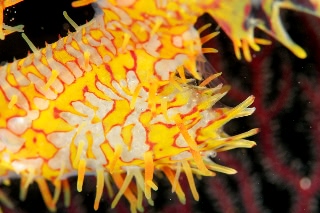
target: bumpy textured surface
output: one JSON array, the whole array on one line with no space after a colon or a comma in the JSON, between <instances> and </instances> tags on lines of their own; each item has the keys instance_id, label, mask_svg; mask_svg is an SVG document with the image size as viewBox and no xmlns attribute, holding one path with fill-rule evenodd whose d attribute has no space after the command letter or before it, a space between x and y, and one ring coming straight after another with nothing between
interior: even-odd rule
<instances>
[{"instance_id":1,"label":"bumpy textured surface","mask_svg":"<svg viewBox=\"0 0 320 213\"><path fill-rule=\"evenodd\" d=\"M209 38L204 37L200 39L198 33L192 25L197 17L205 11L211 11L219 3L205 2L200 3L176 1L165 2L141 1L99 1L96 18L84 26L78 27L76 32L41 50L36 50L26 58L3 66L0 75L0 87L1 121L0 126L1 148L1 174L4 179L19 174L22 179L21 198L24 198L29 184L35 180L38 184L49 209L54 211L56 202L62 189L68 194L66 177L78 174L78 190L81 191L84 174L92 172L97 175L97 193L94 209L98 207L104 183L111 177L119 189L112 205L114 206L123 194L131 203L131 211L143 211L142 202L142 193L151 204L151 189L158 189L153 180L154 170L162 170L171 183L181 202L186 202L178 181L180 172L185 172L194 198L198 199L192 173L212 176L214 170L232 174L234 170L217 165L210 160L209 156L217 152L240 147L251 147L255 143L242 139L258 132L255 129L239 135L230 137L223 132L222 126L233 118L251 114L254 109L247 108L253 101L252 96L235 108L222 108L212 107L226 92L226 88L220 85L210 89L203 86L192 86L184 76L185 71L195 78L202 79L197 70L197 63L201 58L201 44ZM51 181L56 189L54 195L50 195L45 180ZM241 39L250 39L250 34L242 36L239 32L237 36L230 34L237 48L236 38L240 34ZM249 40L250 47L257 47ZM276 32L273 36L281 38ZM130 183L134 177L135 184ZM246 47L242 46L246 54Z\"/></svg>"},{"instance_id":2,"label":"bumpy textured surface","mask_svg":"<svg viewBox=\"0 0 320 213\"><path fill-rule=\"evenodd\" d=\"M97 13L101 13L95 19L83 26L78 28L76 32L41 50L36 50L24 59L15 61L2 67L1 76L1 130L1 176L6 177L15 173L20 175L22 179L21 198L25 196L29 184L35 180L38 184L49 209L54 211L56 202L61 190L62 180L74 174L78 174L78 191L82 190L83 177L86 173L95 172L97 177L97 194L94 208L97 209L104 185L104 180L108 181L110 175L118 187L119 191L112 205L117 203L123 193L131 204L131 211L142 210L142 192L151 202L151 188L156 191L157 187L153 180L154 170L162 170L170 180L181 201L185 202L184 194L181 190L178 181L180 171L184 171L187 175L194 198L198 198L192 174L213 175L215 170L231 174L236 171L215 164L207 158L211 152L222 151L239 147L250 147L256 143L242 139L253 134L256 129L238 136L230 137L223 133L222 126L232 118L250 114L254 111L246 108L254 102L252 96L234 109L222 108L210 109L227 91L220 85L211 89L189 85L184 75L185 70L200 80L200 76L196 70L196 63L201 52L201 41L192 24L197 17L190 15L192 5L185 4L185 11L180 11L181 2L172 2L165 6L166 10L152 1L137 1L132 8L122 8L111 2L100 1ZM52 197L44 180L50 180L56 187L55 193ZM149 13L139 14L143 7L150 7ZM136 179L136 186L129 185L133 177ZM175 76L180 71L180 78Z\"/></svg>"}]
</instances>

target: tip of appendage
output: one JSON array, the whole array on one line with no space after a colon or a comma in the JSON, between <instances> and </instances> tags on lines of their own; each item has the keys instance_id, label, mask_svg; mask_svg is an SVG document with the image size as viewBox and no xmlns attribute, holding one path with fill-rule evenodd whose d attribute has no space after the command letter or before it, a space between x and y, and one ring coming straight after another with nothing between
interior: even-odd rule
<instances>
[{"instance_id":1,"label":"tip of appendage","mask_svg":"<svg viewBox=\"0 0 320 213\"><path fill-rule=\"evenodd\" d=\"M305 59L307 56L307 55L306 51L302 48L299 46L297 45L295 46L291 49L294 54L299 58L301 59Z\"/></svg>"}]
</instances>

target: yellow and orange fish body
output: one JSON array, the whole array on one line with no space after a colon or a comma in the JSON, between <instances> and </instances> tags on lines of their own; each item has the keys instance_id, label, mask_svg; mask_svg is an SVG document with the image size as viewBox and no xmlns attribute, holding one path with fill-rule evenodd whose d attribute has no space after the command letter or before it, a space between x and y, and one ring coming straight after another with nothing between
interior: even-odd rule
<instances>
[{"instance_id":1,"label":"yellow and orange fish body","mask_svg":"<svg viewBox=\"0 0 320 213\"><path fill-rule=\"evenodd\" d=\"M246 56L249 46L257 51L259 42L254 39L251 27L260 27L265 25L254 25L247 28L243 26L253 6L249 1L206 1L156 1L144 0L132 1L116 0L112 1L98 0L95 5L97 14L95 18L83 26L77 28L75 32L40 50L36 50L23 59L18 60L0 67L0 176L4 180L18 174L21 178L21 189L20 198L25 198L29 184L36 180L48 208L53 211L61 192L69 193L66 180L69 176L78 175L78 191L82 190L84 174L95 173L97 177L97 190L94 208L98 208L104 185L111 176L119 190L112 203L113 208L123 194L129 200L132 212L143 211L142 202L142 193L152 204L151 189L158 190L153 178L154 171L162 171L170 181L181 202L185 202L185 197L178 180L181 171L186 174L194 198L198 201L199 197L194 183L193 174L213 176L215 171L233 174L235 170L213 163L209 158L211 153L242 147L249 148L256 144L245 138L257 133L257 128L236 136L228 136L223 130L223 125L234 118L252 114L255 108L249 108L254 98L250 97L234 108L222 108L215 105L227 92L227 87L220 85L213 88L205 88L206 82L196 87L190 83L193 79L186 79L186 73L198 80L202 79L197 67L197 61L203 60L201 44L208 39L200 38L198 31L192 27L198 16L207 11L213 16L234 42L236 52L242 47ZM55 187L54 195L50 193L46 181L52 182ZM73 6L81 6L94 1L76 1ZM273 30L273 36L281 38L282 35ZM210 77L214 80L217 74ZM211 38L216 34L209 34Z\"/></svg>"}]
</instances>

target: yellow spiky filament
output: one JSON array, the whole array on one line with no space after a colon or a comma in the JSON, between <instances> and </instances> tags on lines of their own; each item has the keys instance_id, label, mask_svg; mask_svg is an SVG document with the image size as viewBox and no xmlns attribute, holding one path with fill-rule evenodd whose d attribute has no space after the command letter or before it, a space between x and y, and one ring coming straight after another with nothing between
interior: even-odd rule
<instances>
[{"instance_id":1,"label":"yellow spiky filament","mask_svg":"<svg viewBox=\"0 0 320 213\"><path fill-rule=\"evenodd\" d=\"M178 181L180 173L185 173L195 200L199 199L194 179L193 174L209 176L213 176L215 171L231 174L236 172L232 169L212 163L207 157L208 152L218 152L241 147L249 148L256 143L243 139L257 132L257 130L253 130L234 136L229 136L223 132L223 125L234 118L251 114L255 110L248 107L253 103L253 97L250 97L238 106L234 108L216 108L215 104L226 94L228 87L221 85L211 88L204 87L210 80L214 80L219 74L212 75L198 86L193 86L190 80L183 75L179 79L173 71L167 80L158 80L155 76L149 84L147 78L137 82L137 88L130 91L123 85L117 89L127 93L135 103L131 104L129 100L114 100L115 104L114 110L118 119L126 111L135 111L142 103L147 106L145 111L139 111L139 116L137 121L147 132L146 141L141 142L149 147L142 155L138 155L130 160L125 160L127 151L133 149L133 133L135 124L122 122L121 129L121 137L113 137L102 145L106 148L102 150L107 158L104 165L92 164L93 154L93 135L89 132L85 133L83 138L76 143L76 139L71 139L70 146L72 150L70 157L72 170L66 165L67 161L59 160L60 166L54 172L48 171L48 167L44 167L43 171L35 167L20 166L24 163L28 165L37 165L38 161L31 160L19 163L14 159L19 157L7 153L0 163L10 171L15 171L22 176L21 185L21 198L24 199L27 193L27 188L32 181L36 180L46 204L50 210L54 211L56 203L60 194L64 193L65 202L68 206L70 202L70 189L64 178L75 171L79 172L77 188L81 192L85 174L93 171L97 177L97 190L94 208L98 209L104 185L108 186L109 194L113 194L110 187L109 178L113 179L119 189L111 206L114 207L122 196L126 197L130 203L132 212L143 211L142 203L144 194L150 204L152 204L152 191L157 189L157 184L154 180L154 173L161 171L165 174L172 185L172 191L176 192L180 202L185 203L185 196ZM93 115L92 122L102 122L106 127L112 121L112 117L105 117L106 123ZM76 129L77 134L81 134L88 124L80 122ZM51 181L55 187L55 191L51 193L45 180ZM124 143L111 146L112 142L122 139ZM141 98L140 90L144 90L145 99ZM83 92L83 90L72 90L75 97L75 92ZM89 92L99 92L88 87ZM85 75L89 79L91 73ZM66 89L71 90L73 85ZM180 73L183 68L179 67ZM105 176L110 173L110 177Z\"/></svg>"},{"instance_id":2,"label":"yellow spiky filament","mask_svg":"<svg viewBox=\"0 0 320 213\"><path fill-rule=\"evenodd\" d=\"M194 180L193 174L209 176L214 176L216 171L234 175L235 170L214 163L207 157L207 153L224 151L242 147L247 148L251 147L256 143L243 139L257 133L256 129L234 136L228 136L222 129L224 124L235 118L250 115L255 110L249 107L253 101L252 96L234 108L216 108L215 104L226 94L228 87L219 85L211 89L203 86L221 74L216 74L209 77L198 86L189 85L190 80L179 78L172 74L168 81L153 81L156 86L153 100L146 100L150 107L146 112L141 114L140 121L147 130L148 135L146 143L150 145L149 149L138 159L128 162L123 160L123 151L132 148L132 132L134 125L123 125L122 135L125 146L119 144L115 146L113 150L105 150L109 160L106 168L98 167L89 170L87 159L83 153L88 151L81 139L72 157L73 168L78 171L78 190L81 191L85 173L95 171L97 178L97 191L94 208L98 209L104 185L106 185L111 197L113 194L109 179L112 178L119 189L112 204L113 208L123 195L130 202L131 212L143 211L142 203L144 194L150 204L153 204L152 197L152 190L157 190L157 184L154 180L154 173L160 171L165 174L172 186L172 191L176 193L181 202L185 204L185 195L178 181L181 173L185 173L193 195L197 201L199 197ZM55 188L54 194L49 193L47 184L43 178L36 178L40 175L34 172L36 170L21 171L21 199L25 198L29 184L36 179L48 208L54 212L56 203L60 194L64 192L65 203L68 207L70 200L70 188L63 176L69 172L63 163L53 180L50 176L44 178L52 181ZM141 84L138 89L148 89L150 85ZM84 127L80 126L78 132ZM89 138L87 143L91 144Z\"/></svg>"},{"instance_id":3,"label":"yellow spiky filament","mask_svg":"<svg viewBox=\"0 0 320 213\"><path fill-rule=\"evenodd\" d=\"M119 158L119 154L115 149L115 156L117 163L117 170L113 164L112 176L119 190L111 206L115 207L123 194L130 203L130 208L132 212L143 211L142 202L142 194L144 193L149 203L153 204L151 193L151 189L157 190L157 186L153 179L154 172L163 172L168 179L172 186L172 191L176 193L181 203L185 203L185 195L178 181L180 173L185 173L192 193L195 200L199 200L199 195L196 188L193 174L209 176L214 176L216 171L228 174L235 174L236 170L214 163L208 158L207 153L224 151L236 148L249 148L255 145L255 142L243 139L257 133L258 129L253 129L247 132L233 136L228 136L222 129L224 124L235 118L249 115L253 113L254 108L248 108L253 102L254 98L251 96L234 108L215 108L214 104L220 100L226 93L226 87L219 85L214 88L197 87L182 83L180 78L175 77L167 83L158 87L156 97L151 104L155 106L153 114L159 122L150 121L148 131L149 143L154 145L151 149L144 154L143 161L135 166L129 166ZM178 112L187 105L189 105L189 112ZM179 88L171 82L179 82ZM174 139L173 135L179 135L178 139ZM160 122L162 121L168 121L167 125ZM211 75L209 78L214 79Z\"/></svg>"},{"instance_id":4,"label":"yellow spiky filament","mask_svg":"<svg viewBox=\"0 0 320 213\"><path fill-rule=\"evenodd\" d=\"M10 171L14 171L23 177L21 196L22 200L26 195L28 186L33 180L37 182L46 204L53 212L61 191L66 199L65 203L69 205L70 189L63 179L74 172L78 173L77 189L81 192L85 174L93 171L97 177L97 190L94 208L98 209L103 187L105 182L111 194L111 189L106 174L110 174L119 189L112 204L113 208L122 196L126 197L130 203L132 212L143 211L142 202L144 194L150 204L152 204L152 190L157 190L157 185L153 177L155 172L162 171L167 177L172 185L172 191L176 192L180 201L185 203L185 196L178 181L180 173L185 173L195 200L199 199L194 180L193 174L210 176L214 176L214 171L219 171L231 174L236 171L214 164L207 159L206 153L212 151L223 151L234 148L243 147L251 147L255 143L242 139L256 132L255 130L238 136L230 137L221 131L224 124L234 118L251 114L253 110L247 107L254 101L251 97L234 109L224 108L215 109L214 104L226 94L227 87L220 85L210 89L203 87L220 74L212 75L198 86L193 86L189 84L192 80L186 78L183 72L194 69L196 63L190 59L188 64L179 63L176 71L171 69L168 77L164 80L153 74L151 70L146 70L146 59L157 60L145 54L141 49L134 52L128 52L122 54L108 64L116 72L112 73L101 72L95 67L94 72L88 72L74 84L67 86L65 92L55 102L55 107L60 105L62 112L72 112L71 116L81 116L82 108L75 109L71 107L73 102L83 102L97 112L100 107L106 103L113 103L113 112L116 117L110 115L98 118L96 113L86 122L78 122L74 130L78 136L86 129L86 125L93 125L97 123L104 125L106 136L114 125L121 127L121 135L109 138L103 143L103 155L107 158L105 164L102 158L97 159L93 150L93 139L92 132L86 131L78 142L73 138L66 137L63 141L69 142L71 156L65 156L71 159L70 166L63 164L69 162L59 159L57 168L53 171L45 165L41 171L38 167L20 166L24 164L31 165L41 165L42 160L35 161L31 160L19 163L20 155L6 154L0 163ZM125 160L126 155L133 145L132 135L136 124L142 125L147 133L147 140L140 141L149 147L144 153L130 160ZM120 117L126 112L139 115L137 122L126 124ZM131 90L124 84L117 84L128 75L138 84ZM134 71L121 70L121 66L115 66L124 60L129 68L135 62L136 66ZM50 147L38 153L47 153L46 158L52 158L56 149ZM92 94L101 104L87 100L80 98ZM45 179L51 181L55 187L54 193L50 193ZM53 72L47 83L48 88L52 83L57 74ZM103 81L106 95L97 89L99 84L101 89ZM147 109L136 112L141 104L145 104ZM120 141L122 137L124 144L109 145L113 142ZM47 141L41 135L37 134L40 142ZM111 89L115 92L115 96L105 97L111 93ZM52 132L48 140L55 142ZM81 87L83 81L89 86L85 88ZM15 105L13 96L10 105ZM117 94L127 98L117 98ZM136 61L130 57L135 54ZM175 76L177 71L181 78ZM65 103L67 96L69 105ZM117 123L110 125L115 119ZM33 133L31 128L27 133ZM54 145L47 143L46 147ZM97 160L92 165L92 159ZM24 156L31 152L24 152ZM114 78L108 78L112 74ZM95 85L91 80L95 79ZM48 117L40 117L44 120ZM52 122L56 121L53 117Z\"/></svg>"}]
</instances>

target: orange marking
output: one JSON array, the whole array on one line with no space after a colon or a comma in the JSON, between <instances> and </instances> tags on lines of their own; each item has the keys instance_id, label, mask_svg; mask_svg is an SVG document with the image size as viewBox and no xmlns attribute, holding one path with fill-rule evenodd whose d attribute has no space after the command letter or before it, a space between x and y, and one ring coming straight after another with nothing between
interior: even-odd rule
<instances>
[{"instance_id":1,"label":"orange marking","mask_svg":"<svg viewBox=\"0 0 320 213\"><path fill-rule=\"evenodd\" d=\"M217 49L213 48L202 48L202 53L205 54L212 53L216 53L219 51Z\"/></svg>"},{"instance_id":2,"label":"orange marking","mask_svg":"<svg viewBox=\"0 0 320 213\"><path fill-rule=\"evenodd\" d=\"M183 83L187 83L187 81L185 75L184 67L183 66L179 66L177 69L178 72L180 77L181 78Z\"/></svg>"},{"instance_id":3,"label":"orange marking","mask_svg":"<svg viewBox=\"0 0 320 213\"><path fill-rule=\"evenodd\" d=\"M190 148L196 151L200 151L199 150L198 146L195 140L191 136L188 132L188 130L184 124L183 125L183 120L181 118L179 114L178 114L173 118L176 123L177 127L179 128L182 135L186 141Z\"/></svg>"},{"instance_id":4,"label":"orange marking","mask_svg":"<svg viewBox=\"0 0 320 213\"><path fill-rule=\"evenodd\" d=\"M260 38L254 38L254 40L257 44L266 45L270 45L273 43L271 41L266 39Z\"/></svg>"},{"instance_id":5,"label":"orange marking","mask_svg":"<svg viewBox=\"0 0 320 213\"><path fill-rule=\"evenodd\" d=\"M153 158L152 154L153 155L152 151L147 151L145 154L144 152L145 170L145 195L147 199L151 199L151 188L155 190L159 189L158 188L154 183L152 180L153 180L154 167Z\"/></svg>"},{"instance_id":6,"label":"orange marking","mask_svg":"<svg viewBox=\"0 0 320 213\"><path fill-rule=\"evenodd\" d=\"M207 175L209 176L214 174L210 171L208 169L203 161L203 159L199 151L196 151L192 149L190 149L190 151L198 168L203 174L203 175Z\"/></svg>"},{"instance_id":7,"label":"orange marking","mask_svg":"<svg viewBox=\"0 0 320 213\"><path fill-rule=\"evenodd\" d=\"M202 82L200 83L199 87L205 87L207 85L213 80L220 76L221 76L222 73L215 73L217 74L213 74L211 75Z\"/></svg>"},{"instance_id":8,"label":"orange marking","mask_svg":"<svg viewBox=\"0 0 320 213\"><path fill-rule=\"evenodd\" d=\"M86 163L85 159L81 159L78 166L78 172L77 187L78 192L81 192L82 190L83 183L85 174L86 167Z\"/></svg>"},{"instance_id":9,"label":"orange marking","mask_svg":"<svg viewBox=\"0 0 320 213\"><path fill-rule=\"evenodd\" d=\"M131 125L127 125L122 128L121 133L121 137L122 137L125 144L127 145L129 151L130 149L131 151L132 140L133 136L132 135L133 129L135 125L136 124L129 124Z\"/></svg>"},{"instance_id":10,"label":"orange marking","mask_svg":"<svg viewBox=\"0 0 320 213\"><path fill-rule=\"evenodd\" d=\"M217 36L220 32L213 32L203 37L201 37L201 43L203 44L209 41L213 38Z\"/></svg>"},{"instance_id":11,"label":"orange marking","mask_svg":"<svg viewBox=\"0 0 320 213\"><path fill-rule=\"evenodd\" d=\"M249 62L253 61L252 60L251 54L250 51L249 45L247 40L242 40L242 44L243 52L245 59Z\"/></svg>"},{"instance_id":12,"label":"orange marking","mask_svg":"<svg viewBox=\"0 0 320 213\"><path fill-rule=\"evenodd\" d=\"M121 144L117 144L115 148L114 155L111 160L109 166L109 172L112 174L114 170L116 164L119 159L122 152L122 146Z\"/></svg>"},{"instance_id":13,"label":"orange marking","mask_svg":"<svg viewBox=\"0 0 320 213\"><path fill-rule=\"evenodd\" d=\"M50 211L54 212L56 211L56 207L51 194L46 181L44 178L37 178L36 181L37 183L43 198L45 203L47 207Z\"/></svg>"},{"instance_id":14,"label":"orange marking","mask_svg":"<svg viewBox=\"0 0 320 213\"><path fill-rule=\"evenodd\" d=\"M237 59L240 60L241 59L241 55L240 48L238 45L238 41L237 43L234 39L233 43L234 51Z\"/></svg>"},{"instance_id":15,"label":"orange marking","mask_svg":"<svg viewBox=\"0 0 320 213\"><path fill-rule=\"evenodd\" d=\"M103 191L104 183L104 172L103 168L100 168L96 170L97 183L96 188L96 195L94 203L94 210L98 210L99 206L99 203L101 199Z\"/></svg>"},{"instance_id":16,"label":"orange marking","mask_svg":"<svg viewBox=\"0 0 320 213\"><path fill-rule=\"evenodd\" d=\"M87 51L85 51L84 54L84 66L86 70L90 68L89 61L90 63L90 53Z\"/></svg>"},{"instance_id":17,"label":"orange marking","mask_svg":"<svg viewBox=\"0 0 320 213\"><path fill-rule=\"evenodd\" d=\"M73 2L72 3L72 7L80 7L88 5L97 1L98 0L78 0Z\"/></svg>"}]
</instances>

